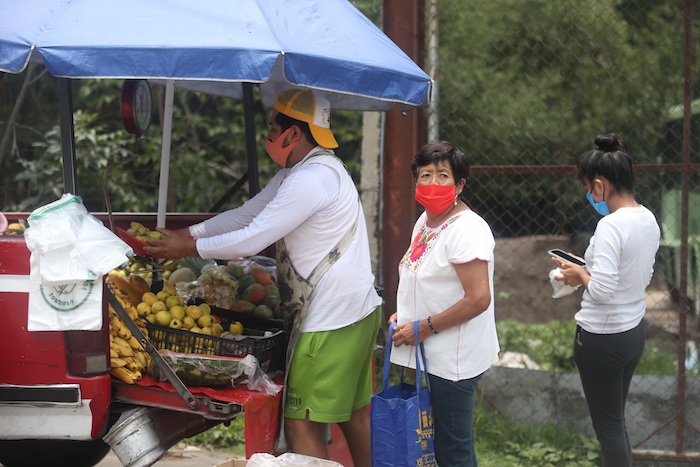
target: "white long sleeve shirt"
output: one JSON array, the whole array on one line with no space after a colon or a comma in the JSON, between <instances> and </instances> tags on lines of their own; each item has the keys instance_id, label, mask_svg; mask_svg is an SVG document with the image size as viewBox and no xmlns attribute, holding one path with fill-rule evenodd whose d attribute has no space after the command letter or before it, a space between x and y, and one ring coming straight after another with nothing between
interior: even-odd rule
<instances>
[{"instance_id":1,"label":"white long sleeve shirt","mask_svg":"<svg viewBox=\"0 0 700 467\"><path fill-rule=\"evenodd\" d=\"M651 280L656 254L659 246L660 230L655 217L647 208L640 206L619 209L600 220L585 252L586 266L591 278L586 291L584 291L580 310L575 316L578 325L588 332L599 334L611 334L627 331L637 326L643 318L646 310L645 301L645 291Z\"/></svg>"},{"instance_id":2,"label":"white long sleeve shirt","mask_svg":"<svg viewBox=\"0 0 700 467\"><path fill-rule=\"evenodd\" d=\"M311 156L323 149L317 146L300 162L291 168L281 169L257 195L240 207L220 214L208 220L190 227L190 232L197 240L197 249L200 257L215 259L234 259L255 255L283 237L292 263L299 274L306 278L352 226L358 215L358 194L353 182L340 161L328 155ZM374 288L374 277L371 271L367 233L364 215L360 209L356 234L348 249L320 280L311 298L308 313L301 332L319 331L337 329L359 321L373 311L382 302Z\"/></svg>"}]
</instances>

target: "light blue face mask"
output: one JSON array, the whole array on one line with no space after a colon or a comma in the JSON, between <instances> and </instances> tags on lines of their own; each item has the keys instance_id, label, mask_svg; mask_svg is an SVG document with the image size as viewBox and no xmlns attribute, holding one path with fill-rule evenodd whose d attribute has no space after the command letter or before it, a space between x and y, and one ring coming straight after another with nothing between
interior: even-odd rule
<instances>
[{"instance_id":1,"label":"light blue face mask","mask_svg":"<svg viewBox=\"0 0 700 467\"><path fill-rule=\"evenodd\" d=\"M589 202L598 213L603 216L610 214L609 209L605 200L599 202L595 202L592 196L591 192L587 192L586 197Z\"/></svg>"}]
</instances>

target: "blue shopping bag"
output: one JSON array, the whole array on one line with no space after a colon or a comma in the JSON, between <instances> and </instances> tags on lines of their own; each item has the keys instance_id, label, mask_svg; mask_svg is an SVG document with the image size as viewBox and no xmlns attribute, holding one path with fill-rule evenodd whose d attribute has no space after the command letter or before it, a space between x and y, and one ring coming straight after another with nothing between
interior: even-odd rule
<instances>
[{"instance_id":1,"label":"blue shopping bag","mask_svg":"<svg viewBox=\"0 0 700 467\"><path fill-rule=\"evenodd\" d=\"M413 466L418 467L437 466L433 442L433 420L429 388L422 385L421 359L425 370L425 358L423 344L418 345L418 322L414 322L414 332L416 339L416 385L404 383L402 368L400 385L388 386L390 364L391 340L396 323L390 324L385 353L383 383L381 391L372 397L370 406L371 426L371 447L373 467ZM419 352L422 358L417 358Z\"/></svg>"}]
</instances>

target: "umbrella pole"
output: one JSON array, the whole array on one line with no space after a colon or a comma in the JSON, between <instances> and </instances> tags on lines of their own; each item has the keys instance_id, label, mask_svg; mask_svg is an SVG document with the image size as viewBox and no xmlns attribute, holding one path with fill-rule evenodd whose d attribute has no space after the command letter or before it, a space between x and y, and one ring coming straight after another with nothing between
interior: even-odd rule
<instances>
[{"instance_id":1,"label":"umbrella pole","mask_svg":"<svg viewBox=\"0 0 700 467\"><path fill-rule=\"evenodd\" d=\"M74 129L72 87L70 79L64 78L57 78L57 90L59 105L59 114L61 137L63 168L64 192L78 195L77 190L77 176L75 162Z\"/></svg>"},{"instance_id":2,"label":"umbrella pole","mask_svg":"<svg viewBox=\"0 0 700 467\"><path fill-rule=\"evenodd\" d=\"M166 88L164 110L162 144L160 174L157 221L156 227L160 228L165 228L165 219L167 208L167 196L168 190L171 140L174 93L174 80L166 80Z\"/></svg>"},{"instance_id":3,"label":"umbrella pole","mask_svg":"<svg viewBox=\"0 0 700 467\"><path fill-rule=\"evenodd\" d=\"M246 140L246 148L248 167L248 182L249 194L251 198L259 192L259 178L257 162L257 155L254 111L253 104L253 83L242 83L243 93L244 115L244 120Z\"/></svg>"}]
</instances>

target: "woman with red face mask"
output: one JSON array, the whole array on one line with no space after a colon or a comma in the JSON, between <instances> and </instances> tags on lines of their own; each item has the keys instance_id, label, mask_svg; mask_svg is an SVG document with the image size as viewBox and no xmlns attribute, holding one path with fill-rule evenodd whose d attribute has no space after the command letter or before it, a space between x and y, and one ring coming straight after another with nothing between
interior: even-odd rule
<instances>
[{"instance_id":1,"label":"woman with red face mask","mask_svg":"<svg viewBox=\"0 0 700 467\"><path fill-rule=\"evenodd\" d=\"M396 322L390 362L415 369L414 322L418 321L418 341L423 343L427 362L426 369L433 404L434 440L436 459L440 466L477 466L472 426L473 396L482 373L498 360L499 347L496 333L493 298L494 253L495 242L489 225L460 199L469 175L469 163L465 155L452 143L441 141L425 145L413 160L412 171L416 186L415 198L425 209L414 225L410 245L399 265L399 284L397 294L397 312L391 316L389 322Z\"/></svg>"}]
</instances>

